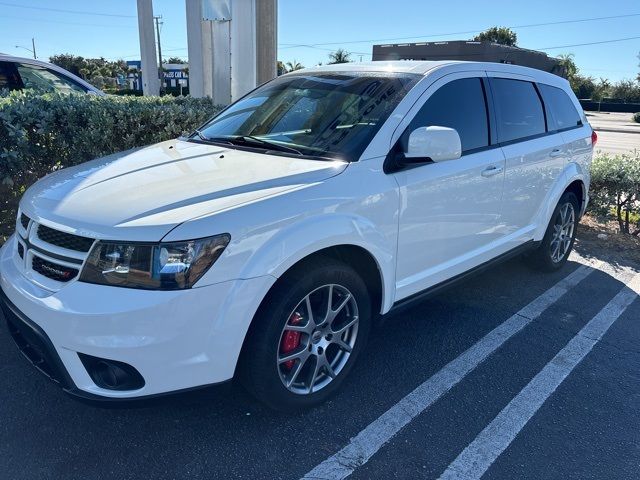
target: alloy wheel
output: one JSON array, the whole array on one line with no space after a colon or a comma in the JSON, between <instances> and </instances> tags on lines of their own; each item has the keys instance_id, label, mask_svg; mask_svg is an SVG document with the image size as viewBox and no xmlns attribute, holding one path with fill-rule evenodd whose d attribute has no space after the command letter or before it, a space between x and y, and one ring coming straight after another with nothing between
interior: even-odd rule
<instances>
[{"instance_id":1,"label":"alloy wheel","mask_svg":"<svg viewBox=\"0 0 640 480\"><path fill-rule=\"evenodd\" d=\"M574 206L571 202L567 202L561 206L554 222L552 238L550 244L551 259L555 263L560 263L568 253L572 242L576 219Z\"/></svg>"},{"instance_id":2,"label":"alloy wheel","mask_svg":"<svg viewBox=\"0 0 640 480\"><path fill-rule=\"evenodd\" d=\"M277 366L280 378L284 386L291 392L302 395L315 393L327 386L344 369L355 346L358 332L358 307L355 298L346 287L336 284L328 284L315 289L302 299L288 317L280 337L277 358Z\"/></svg>"}]
</instances>

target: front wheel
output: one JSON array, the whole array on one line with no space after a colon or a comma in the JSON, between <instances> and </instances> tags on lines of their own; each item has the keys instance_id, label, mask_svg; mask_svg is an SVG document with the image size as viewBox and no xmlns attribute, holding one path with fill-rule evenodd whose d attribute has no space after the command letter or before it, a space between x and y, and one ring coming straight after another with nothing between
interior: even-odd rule
<instances>
[{"instance_id":1,"label":"front wheel","mask_svg":"<svg viewBox=\"0 0 640 480\"><path fill-rule=\"evenodd\" d=\"M529 255L528 260L530 264L536 268L546 271L555 271L560 269L566 262L574 244L577 228L578 221L579 203L574 193L570 192L565 192L560 199L553 213L544 237L539 247Z\"/></svg>"},{"instance_id":2,"label":"front wheel","mask_svg":"<svg viewBox=\"0 0 640 480\"><path fill-rule=\"evenodd\" d=\"M370 298L365 284L356 272L349 266L329 258L318 258L289 272L278 281L259 309L243 349L240 368L240 378L246 389L260 400L276 409L288 411L312 407L324 401L339 388L366 343L371 323L371 309Z\"/></svg>"}]
</instances>

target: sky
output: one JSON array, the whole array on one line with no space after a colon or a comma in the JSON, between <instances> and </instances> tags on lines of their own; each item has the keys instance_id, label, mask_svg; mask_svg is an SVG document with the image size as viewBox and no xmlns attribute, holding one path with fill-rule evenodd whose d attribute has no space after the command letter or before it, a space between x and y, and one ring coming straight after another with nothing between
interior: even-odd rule
<instances>
[{"instance_id":1,"label":"sky","mask_svg":"<svg viewBox=\"0 0 640 480\"><path fill-rule=\"evenodd\" d=\"M508 26L517 31L519 47L543 49L551 55L573 53L581 73L598 78L603 77L615 81L625 78L635 78L639 71L640 38L592 45L578 45L640 36L640 0L539 0L526 2L515 0L493 0L489 2L450 0L445 2L428 0L278 0L278 59L285 62L295 60L306 66L327 62L330 51L341 47L352 53L353 61L370 61L372 46L377 43L391 43L469 39L474 33L495 25ZM0 52L31 57L31 37L35 38L38 58L46 60L51 54L70 53L87 57L123 58L127 60L139 59L139 48L135 0L88 1L84 0L0 0ZM154 0L154 13L163 17L161 36L163 56L187 57L187 47L184 0ZM618 16L627 17L533 26L539 24Z\"/></svg>"}]
</instances>

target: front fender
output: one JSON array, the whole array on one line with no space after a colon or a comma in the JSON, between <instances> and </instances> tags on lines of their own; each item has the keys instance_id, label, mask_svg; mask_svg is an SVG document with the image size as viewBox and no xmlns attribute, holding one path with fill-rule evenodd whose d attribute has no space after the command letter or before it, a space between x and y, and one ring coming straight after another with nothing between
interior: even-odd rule
<instances>
[{"instance_id":1,"label":"front fender","mask_svg":"<svg viewBox=\"0 0 640 480\"><path fill-rule=\"evenodd\" d=\"M383 311L388 310L393 302L393 287L395 283L395 244L383 235L370 220L356 215L329 213L308 217L301 221L292 224L280 230L257 248L247 260L240 274L241 278L251 278L266 274L278 278L299 261L323 249L343 245L350 245L360 247L367 251L375 259L381 277Z\"/></svg>"}]
</instances>

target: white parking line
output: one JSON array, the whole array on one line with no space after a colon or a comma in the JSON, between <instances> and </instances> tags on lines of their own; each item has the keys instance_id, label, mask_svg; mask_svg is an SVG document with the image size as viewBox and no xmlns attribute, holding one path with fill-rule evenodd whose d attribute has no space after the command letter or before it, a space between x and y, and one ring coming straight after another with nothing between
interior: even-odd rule
<instances>
[{"instance_id":1,"label":"white parking line","mask_svg":"<svg viewBox=\"0 0 640 480\"><path fill-rule=\"evenodd\" d=\"M500 455L511 443L521 430L549 397L588 353L632 302L637 298L640 291L640 275L636 275L609 303L572 338L569 342L509 403L495 418L460 454L449 466L440 478L441 480L458 479L470 480L479 479Z\"/></svg>"},{"instance_id":2,"label":"white parking line","mask_svg":"<svg viewBox=\"0 0 640 480\"><path fill-rule=\"evenodd\" d=\"M414 418L439 399L496 350L570 290L594 270L584 264L490 332L475 344L440 370L366 427L341 450L318 465L302 478L307 479L343 479L349 476L355 469L364 464L386 443Z\"/></svg>"}]
</instances>

